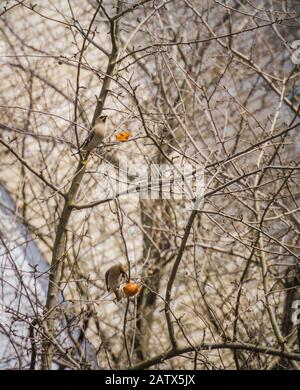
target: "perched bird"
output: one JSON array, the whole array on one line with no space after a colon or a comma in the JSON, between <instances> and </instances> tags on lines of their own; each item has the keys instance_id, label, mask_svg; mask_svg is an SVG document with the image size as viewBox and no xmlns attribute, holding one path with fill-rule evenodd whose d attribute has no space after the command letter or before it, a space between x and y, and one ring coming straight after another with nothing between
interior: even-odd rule
<instances>
[{"instance_id":1,"label":"perched bird","mask_svg":"<svg viewBox=\"0 0 300 390\"><path fill-rule=\"evenodd\" d=\"M103 140L106 134L106 124L105 124L107 117L106 115L101 115L96 119L95 124L94 126L85 140L79 149L83 149L85 151L90 152L100 145L99 144L103 141Z\"/></svg>"},{"instance_id":2,"label":"perched bird","mask_svg":"<svg viewBox=\"0 0 300 390\"><path fill-rule=\"evenodd\" d=\"M121 282L122 276L125 276L128 280L128 277L126 273L126 266L120 263L117 264L112 266L106 271L105 276L106 283L107 289L110 292L114 292L117 300L118 302L121 298L120 296L119 287Z\"/></svg>"}]
</instances>

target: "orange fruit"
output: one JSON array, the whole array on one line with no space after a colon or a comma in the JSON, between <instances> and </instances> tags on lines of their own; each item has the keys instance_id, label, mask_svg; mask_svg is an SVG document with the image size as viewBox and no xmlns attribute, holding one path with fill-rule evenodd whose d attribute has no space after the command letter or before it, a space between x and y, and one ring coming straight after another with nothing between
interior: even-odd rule
<instances>
[{"instance_id":1,"label":"orange fruit","mask_svg":"<svg viewBox=\"0 0 300 390\"><path fill-rule=\"evenodd\" d=\"M120 142L124 142L128 140L131 134L131 132L129 131L122 131L116 135L116 139Z\"/></svg>"},{"instance_id":2,"label":"orange fruit","mask_svg":"<svg viewBox=\"0 0 300 390\"><path fill-rule=\"evenodd\" d=\"M128 282L130 283L125 284L123 288L123 290L124 292L127 297L132 296L133 296L138 293L140 289L139 285L138 285L134 283Z\"/></svg>"}]
</instances>

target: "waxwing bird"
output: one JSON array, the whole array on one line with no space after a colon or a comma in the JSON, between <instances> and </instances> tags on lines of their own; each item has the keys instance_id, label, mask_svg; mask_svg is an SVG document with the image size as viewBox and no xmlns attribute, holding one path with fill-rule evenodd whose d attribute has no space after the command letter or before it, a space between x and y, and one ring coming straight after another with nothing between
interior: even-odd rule
<instances>
[{"instance_id":1,"label":"waxwing bird","mask_svg":"<svg viewBox=\"0 0 300 390\"><path fill-rule=\"evenodd\" d=\"M96 119L94 127L92 129L80 148L84 150L85 151L90 152L96 148L102 142L105 137L106 133L106 123L107 116L105 115L101 115Z\"/></svg>"},{"instance_id":2,"label":"waxwing bird","mask_svg":"<svg viewBox=\"0 0 300 390\"><path fill-rule=\"evenodd\" d=\"M121 299L120 295L119 288L121 282L122 276L126 277L128 280L128 277L126 273L126 266L120 263L117 264L112 266L106 271L105 275L106 285L108 292L114 292L116 297L117 302Z\"/></svg>"}]
</instances>

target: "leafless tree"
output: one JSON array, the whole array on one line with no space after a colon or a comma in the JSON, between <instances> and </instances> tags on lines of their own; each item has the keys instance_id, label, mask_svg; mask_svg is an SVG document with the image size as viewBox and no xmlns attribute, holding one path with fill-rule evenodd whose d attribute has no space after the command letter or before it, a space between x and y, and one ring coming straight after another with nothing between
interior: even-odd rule
<instances>
[{"instance_id":1,"label":"leafless tree","mask_svg":"<svg viewBox=\"0 0 300 390\"><path fill-rule=\"evenodd\" d=\"M298 369L300 364L300 286L299 247L300 55L300 3L292 0L236 1L200 0L39 0L35 2L10 0L0 7L0 115L0 184L9 192L14 203L11 207L0 198L0 205L7 218L0 225L1 297L0 336L8 340L7 349L1 351L0 365L22 369L106 369L111 368L134 369ZM149 172L160 165L178 173L187 164L204 174L204 199L200 207L191 207L190 198L176 196L175 186L169 194L155 188L152 181L139 181L141 171ZM142 287L137 295L114 302L105 285L105 271L119 261L127 265L129 279ZM108 135L96 151L86 154L80 147L98 117L108 115ZM17 250L33 240L47 264L45 271L35 265L23 266ZM128 193L114 190L126 181L124 163L129 167ZM12 233L11 220L23 227L19 237Z\"/></svg>"}]
</instances>

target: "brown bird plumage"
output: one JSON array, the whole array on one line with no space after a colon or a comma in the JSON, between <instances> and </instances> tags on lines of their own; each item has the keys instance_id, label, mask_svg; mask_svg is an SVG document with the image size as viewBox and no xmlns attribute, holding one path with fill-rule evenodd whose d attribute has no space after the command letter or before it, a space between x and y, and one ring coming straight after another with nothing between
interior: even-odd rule
<instances>
[{"instance_id":1,"label":"brown bird plumage","mask_svg":"<svg viewBox=\"0 0 300 390\"><path fill-rule=\"evenodd\" d=\"M114 292L117 300L118 302L121 298L120 299L119 287L121 282L122 276L124 276L128 279L126 272L126 266L120 263L117 264L112 266L106 271L105 276L107 290L110 292Z\"/></svg>"},{"instance_id":2,"label":"brown bird plumage","mask_svg":"<svg viewBox=\"0 0 300 390\"><path fill-rule=\"evenodd\" d=\"M98 147L105 137L106 133L106 126L105 121L106 123L107 116L103 115L104 116L99 116L96 120L95 124L93 128L86 139L83 143L81 147L84 151L90 152L97 147Z\"/></svg>"}]
</instances>

